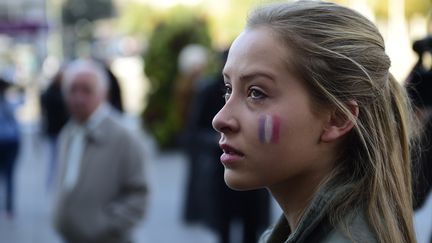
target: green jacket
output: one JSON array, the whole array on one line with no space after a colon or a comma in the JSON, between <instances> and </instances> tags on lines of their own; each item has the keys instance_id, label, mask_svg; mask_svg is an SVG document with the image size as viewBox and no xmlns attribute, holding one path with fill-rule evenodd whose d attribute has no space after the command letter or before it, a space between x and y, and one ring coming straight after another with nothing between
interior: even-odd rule
<instances>
[{"instance_id":1,"label":"green jacket","mask_svg":"<svg viewBox=\"0 0 432 243\"><path fill-rule=\"evenodd\" d=\"M282 215L276 225L264 232L259 242L262 243L345 243L349 242L368 243L373 243L378 242L374 234L370 228L365 218L364 213L360 210L354 210L348 214L347 218L348 234L341 229L333 226L328 222L327 212L333 200L338 194L350 189L347 187L343 188L331 187L329 186L320 190L314 198L300 221L298 226L294 232L291 232L286 218Z\"/></svg>"}]
</instances>

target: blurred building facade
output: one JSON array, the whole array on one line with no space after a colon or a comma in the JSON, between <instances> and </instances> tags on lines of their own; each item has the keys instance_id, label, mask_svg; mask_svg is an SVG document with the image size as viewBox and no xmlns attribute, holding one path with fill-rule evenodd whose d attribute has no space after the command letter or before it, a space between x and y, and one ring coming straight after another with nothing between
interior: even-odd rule
<instances>
[{"instance_id":1,"label":"blurred building facade","mask_svg":"<svg viewBox=\"0 0 432 243\"><path fill-rule=\"evenodd\" d=\"M13 75L9 73L14 82L28 82L29 77L36 72L47 54L47 49L46 40L48 28L46 9L46 0L7 0L0 2L0 44L2 47L0 50L0 69L15 67L17 72Z\"/></svg>"},{"instance_id":2,"label":"blurred building facade","mask_svg":"<svg viewBox=\"0 0 432 243\"><path fill-rule=\"evenodd\" d=\"M38 77L42 64L46 57L48 52L47 45L47 40L49 29L49 25L47 16L47 0L2 0L0 4L0 75L4 78L20 87L22 91L22 105L18 112L19 119L32 119L37 116L37 109L34 109L35 105L35 99L37 95Z\"/></svg>"}]
</instances>

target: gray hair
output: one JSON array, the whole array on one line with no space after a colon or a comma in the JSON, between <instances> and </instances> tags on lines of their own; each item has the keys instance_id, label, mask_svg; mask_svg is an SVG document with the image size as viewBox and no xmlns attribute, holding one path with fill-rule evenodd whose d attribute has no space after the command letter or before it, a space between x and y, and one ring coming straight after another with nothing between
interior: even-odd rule
<instances>
[{"instance_id":1,"label":"gray hair","mask_svg":"<svg viewBox=\"0 0 432 243\"><path fill-rule=\"evenodd\" d=\"M97 79L98 83L98 92L108 92L109 88L109 79L105 70L100 64L94 61L86 59L77 59L68 64L65 69L63 76L63 84L62 89L64 94L67 92L71 83L76 77L78 74L85 73L90 73L95 75Z\"/></svg>"}]
</instances>

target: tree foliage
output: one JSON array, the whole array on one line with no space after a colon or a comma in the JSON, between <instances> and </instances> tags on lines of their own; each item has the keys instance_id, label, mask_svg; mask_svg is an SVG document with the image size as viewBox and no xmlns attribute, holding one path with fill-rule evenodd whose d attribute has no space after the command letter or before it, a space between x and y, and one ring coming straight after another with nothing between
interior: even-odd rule
<instances>
[{"instance_id":1,"label":"tree foliage","mask_svg":"<svg viewBox=\"0 0 432 243\"><path fill-rule=\"evenodd\" d=\"M405 0L405 15L408 19L412 17L416 14L422 15L423 16L427 16L427 15L430 10L432 6L431 4L431 0ZM378 1L370 0L368 2L373 9L375 13L378 18L388 18L389 12L389 4L391 4L390 0L382 0Z\"/></svg>"},{"instance_id":2,"label":"tree foliage","mask_svg":"<svg viewBox=\"0 0 432 243\"><path fill-rule=\"evenodd\" d=\"M154 136L161 148L167 148L173 146L176 138L180 130L181 118L176 111L176 105L173 96L173 90L178 73L177 67L178 65L177 59L180 52L186 45L194 43L209 47L211 46L211 42L206 19L197 15L193 10L181 7L176 7L157 25L149 41L148 49L144 56L145 72L151 83L152 91L149 97L148 104L143 114L143 118L144 124Z\"/></svg>"},{"instance_id":3,"label":"tree foliage","mask_svg":"<svg viewBox=\"0 0 432 243\"><path fill-rule=\"evenodd\" d=\"M119 23L118 21L119 28L127 34L135 35L139 36L144 37L148 35L152 32L160 17L160 13L151 6L150 5L136 2L131 2L121 6L120 10L122 13L119 17Z\"/></svg>"}]
</instances>

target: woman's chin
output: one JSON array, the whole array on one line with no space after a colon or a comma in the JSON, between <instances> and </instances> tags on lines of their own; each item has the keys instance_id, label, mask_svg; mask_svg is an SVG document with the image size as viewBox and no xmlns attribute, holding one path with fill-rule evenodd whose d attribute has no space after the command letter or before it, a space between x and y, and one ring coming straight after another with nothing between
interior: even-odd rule
<instances>
[{"instance_id":1,"label":"woman's chin","mask_svg":"<svg viewBox=\"0 0 432 243\"><path fill-rule=\"evenodd\" d=\"M227 186L231 189L239 191L255 190L256 189L262 188L262 186L259 186L254 183L253 182L250 178L247 178L237 174L230 171L225 170L224 177L225 182Z\"/></svg>"}]
</instances>

